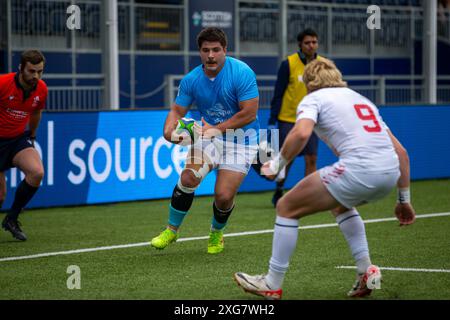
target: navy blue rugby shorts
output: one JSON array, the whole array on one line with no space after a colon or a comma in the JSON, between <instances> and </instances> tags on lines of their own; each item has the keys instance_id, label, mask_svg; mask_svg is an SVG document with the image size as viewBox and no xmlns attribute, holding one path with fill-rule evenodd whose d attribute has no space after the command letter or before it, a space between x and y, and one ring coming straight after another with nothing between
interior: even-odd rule
<instances>
[{"instance_id":1,"label":"navy blue rugby shorts","mask_svg":"<svg viewBox=\"0 0 450 320\"><path fill-rule=\"evenodd\" d=\"M27 130L25 133L17 137L13 138L0 138L0 172L3 172L13 167L12 161L15 155L24 149L28 148L33 147L32 141L29 138L30 133Z\"/></svg>"}]
</instances>

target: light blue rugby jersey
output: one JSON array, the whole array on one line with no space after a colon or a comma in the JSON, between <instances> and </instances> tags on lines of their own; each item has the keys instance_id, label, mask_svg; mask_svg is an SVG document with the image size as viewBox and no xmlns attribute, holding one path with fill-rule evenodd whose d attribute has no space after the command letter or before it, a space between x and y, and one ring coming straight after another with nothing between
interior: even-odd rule
<instances>
[{"instance_id":1,"label":"light blue rugby jersey","mask_svg":"<svg viewBox=\"0 0 450 320\"><path fill-rule=\"evenodd\" d=\"M209 124L216 125L227 120L240 111L239 102L255 98L259 96L255 74L251 68L243 62L234 58L227 56L223 67L213 82L204 74L203 65L198 66L186 75L181 81L175 103L184 107L188 107L195 102L200 113ZM258 117L253 121L242 128L246 133L245 139L238 139L227 136L227 140L233 139L235 142L249 144L257 144L259 133L259 122Z\"/></svg>"}]
</instances>

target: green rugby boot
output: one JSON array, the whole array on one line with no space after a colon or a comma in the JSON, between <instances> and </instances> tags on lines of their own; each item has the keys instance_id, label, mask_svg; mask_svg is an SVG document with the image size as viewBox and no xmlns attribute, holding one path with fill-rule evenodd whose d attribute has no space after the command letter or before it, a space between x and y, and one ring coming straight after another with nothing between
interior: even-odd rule
<instances>
[{"instance_id":1,"label":"green rugby boot","mask_svg":"<svg viewBox=\"0 0 450 320\"><path fill-rule=\"evenodd\" d=\"M178 234L167 228L159 235L151 240L151 246L155 247L157 249L161 250L168 246L170 243L175 242L178 238Z\"/></svg>"},{"instance_id":2,"label":"green rugby boot","mask_svg":"<svg viewBox=\"0 0 450 320\"><path fill-rule=\"evenodd\" d=\"M209 235L208 246L207 252L210 254L216 254L222 252L224 248L223 230L220 230L216 231L210 231Z\"/></svg>"}]
</instances>

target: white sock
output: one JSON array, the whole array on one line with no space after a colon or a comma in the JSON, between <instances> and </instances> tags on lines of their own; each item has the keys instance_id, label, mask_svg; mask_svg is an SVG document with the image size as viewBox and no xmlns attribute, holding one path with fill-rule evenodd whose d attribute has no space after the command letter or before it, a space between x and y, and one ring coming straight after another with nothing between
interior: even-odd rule
<instances>
[{"instance_id":1,"label":"white sock","mask_svg":"<svg viewBox=\"0 0 450 320\"><path fill-rule=\"evenodd\" d=\"M268 273L266 276L266 281L270 288L275 289L281 288L284 278L284 277L289 265L289 260L296 247L298 232L298 219L290 219L277 216L275 224L272 248L272 256L270 260Z\"/></svg>"},{"instance_id":2,"label":"white sock","mask_svg":"<svg viewBox=\"0 0 450 320\"><path fill-rule=\"evenodd\" d=\"M340 229L344 236L350 248L352 255L356 261L357 269L357 273L361 274L365 273L367 269L371 264L369 253L368 245L366 236L364 224L358 212L354 207L348 211L344 213L337 216L336 221L339 225Z\"/></svg>"}]
</instances>

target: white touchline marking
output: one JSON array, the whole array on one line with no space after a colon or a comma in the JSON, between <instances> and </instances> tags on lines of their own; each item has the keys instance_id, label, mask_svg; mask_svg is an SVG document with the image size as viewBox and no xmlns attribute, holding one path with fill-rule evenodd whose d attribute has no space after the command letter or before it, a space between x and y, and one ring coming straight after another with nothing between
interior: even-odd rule
<instances>
[{"instance_id":1,"label":"white touchline marking","mask_svg":"<svg viewBox=\"0 0 450 320\"><path fill-rule=\"evenodd\" d=\"M43 253L24 256L6 257L0 258L0 262L9 261L13 261L30 259L54 256L62 255L66 255L90 252L119 249L134 247L147 246L151 243L148 242L137 243L120 245L107 246L72 250L56 252ZM224 234L224 237L231 237L251 235L270 233L273 233L274 229L269 229L265 230L262 230L233 233ZM337 223L330 223L328 224L324 224L304 226L300 226L299 229L315 229L333 227L339 226ZM437 213L416 215L416 219L449 216L450 216L450 212L446 212L444 213ZM364 220L364 224L391 221L398 221L394 216L390 218L385 218ZM209 239L209 236L198 236L200 237L181 238L176 241L180 242Z\"/></svg>"},{"instance_id":2,"label":"white touchline marking","mask_svg":"<svg viewBox=\"0 0 450 320\"><path fill-rule=\"evenodd\" d=\"M414 268L410 268L390 267L380 267L379 265L379 269L382 270L402 271L416 272L441 273L450 273L450 270L442 269L428 269ZM337 269L356 269L356 267L354 266L336 266Z\"/></svg>"}]
</instances>

